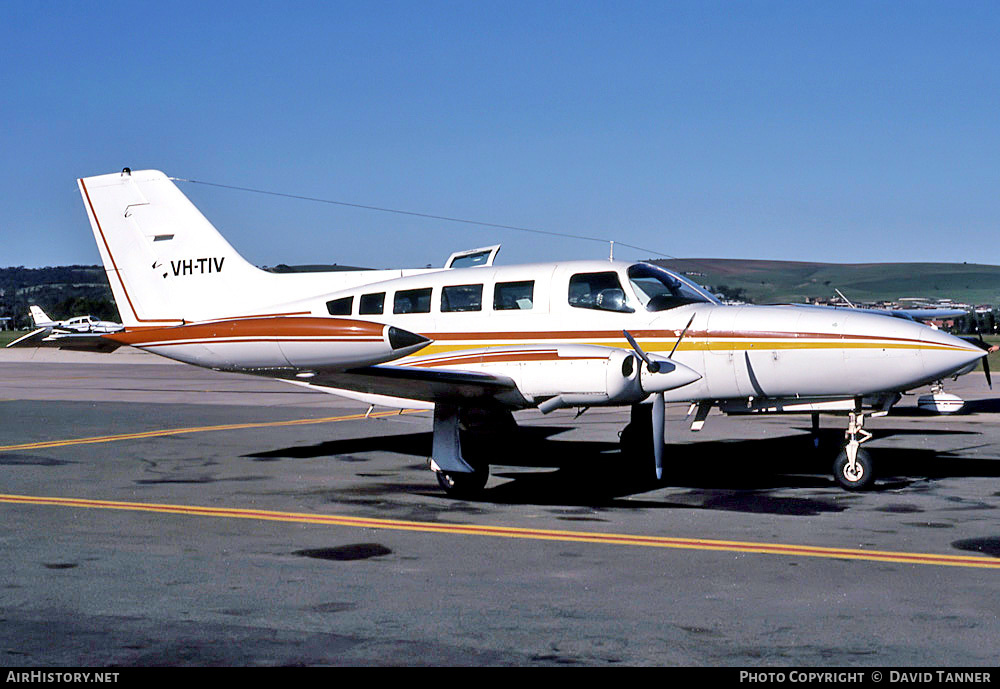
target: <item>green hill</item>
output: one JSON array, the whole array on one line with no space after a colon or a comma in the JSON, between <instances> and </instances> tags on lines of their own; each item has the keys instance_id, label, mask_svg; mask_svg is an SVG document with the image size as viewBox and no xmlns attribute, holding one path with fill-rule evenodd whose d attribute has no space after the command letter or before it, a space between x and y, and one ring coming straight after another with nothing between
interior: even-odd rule
<instances>
[{"instance_id":1,"label":"green hill","mask_svg":"<svg viewBox=\"0 0 1000 689\"><path fill-rule=\"evenodd\" d=\"M980 264L932 263L894 263L840 264L728 259L671 259L652 262L685 274L700 284L729 293L742 289L746 299L755 303L777 303L800 302L810 299L834 297L837 288L852 301L869 302L907 298L947 299L972 304L1000 304L1000 266Z\"/></svg>"},{"instance_id":2,"label":"green hill","mask_svg":"<svg viewBox=\"0 0 1000 689\"><path fill-rule=\"evenodd\" d=\"M950 299L959 303L1000 305L1000 266L980 264L928 263L893 263L841 264L733 259L673 259L652 261L686 275L696 282L758 304L803 302L809 299L832 298L837 288L853 302L895 301L904 298ZM89 313L105 320L119 320L104 270L99 266L66 266L32 269L20 267L0 268L0 316L14 316L16 327L28 327L27 308L29 304L40 304L54 319ZM279 272L348 269L340 266L278 266L272 269Z\"/></svg>"}]
</instances>

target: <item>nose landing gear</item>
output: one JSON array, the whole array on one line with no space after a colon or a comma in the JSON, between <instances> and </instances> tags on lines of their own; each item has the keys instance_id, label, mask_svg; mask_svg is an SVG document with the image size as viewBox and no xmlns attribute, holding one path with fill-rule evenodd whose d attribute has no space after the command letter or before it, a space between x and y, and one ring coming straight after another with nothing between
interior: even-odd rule
<instances>
[{"instance_id":1,"label":"nose landing gear","mask_svg":"<svg viewBox=\"0 0 1000 689\"><path fill-rule=\"evenodd\" d=\"M874 435L863 428L865 415L862 411L851 411L849 415L849 423L845 436L848 442L845 447L838 455L833 465L834 478L841 487L847 490L856 491L864 490L871 486L874 479L874 474L872 461L868 452L860 448L861 444L870 440ZM872 415L881 415L883 411Z\"/></svg>"}]
</instances>

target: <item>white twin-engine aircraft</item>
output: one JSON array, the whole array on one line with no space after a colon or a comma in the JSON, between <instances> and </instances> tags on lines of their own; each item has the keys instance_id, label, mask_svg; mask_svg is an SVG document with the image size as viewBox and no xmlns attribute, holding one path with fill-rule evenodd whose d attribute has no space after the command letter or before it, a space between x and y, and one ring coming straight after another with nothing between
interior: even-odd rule
<instances>
[{"instance_id":1,"label":"white twin-engine aircraft","mask_svg":"<svg viewBox=\"0 0 1000 689\"><path fill-rule=\"evenodd\" d=\"M865 416L886 414L903 392L939 380L981 358L985 351L966 341L911 321L860 312L797 307L728 306L677 274L648 263L585 261L494 266L497 247L453 254L443 269L274 274L248 264L162 172L124 172L80 179L79 186L125 329L101 337L194 365L277 378L377 405L433 409L432 469L448 493L466 496L485 487L489 469L468 452L470 432L511 427L514 410L630 406L632 419L621 434L622 452L652 456L658 478L663 472L665 402L690 402L697 431L714 405L726 413L831 412L849 415L846 446L834 462L834 477L844 489L863 489L871 484L874 466L860 444L872 437L863 427Z\"/></svg>"}]
</instances>

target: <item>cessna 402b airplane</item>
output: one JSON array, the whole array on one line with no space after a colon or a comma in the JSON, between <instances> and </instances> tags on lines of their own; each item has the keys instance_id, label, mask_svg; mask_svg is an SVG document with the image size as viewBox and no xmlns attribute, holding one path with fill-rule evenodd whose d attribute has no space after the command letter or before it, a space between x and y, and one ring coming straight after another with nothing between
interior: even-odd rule
<instances>
[{"instance_id":1,"label":"cessna 402b airplane","mask_svg":"<svg viewBox=\"0 0 1000 689\"><path fill-rule=\"evenodd\" d=\"M664 403L690 402L696 431L715 405L725 413L830 412L848 415L847 444L834 463L834 478L847 490L870 486L874 464L860 445L872 436L864 427L865 417L885 414L904 391L937 381L985 356L982 348L915 322L860 312L795 307L727 306L679 275L645 262L587 261L494 266L497 246L452 255L444 269L272 274L248 264L161 171L121 171L77 181L125 328L101 337L194 365L276 378L373 404L434 410L431 467L448 493L466 496L484 487L489 470L467 451L466 430L514 423L510 412L534 407L545 413L565 407L630 406L632 419L620 435L623 452L650 456L659 478L664 468Z\"/></svg>"}]
</instances>

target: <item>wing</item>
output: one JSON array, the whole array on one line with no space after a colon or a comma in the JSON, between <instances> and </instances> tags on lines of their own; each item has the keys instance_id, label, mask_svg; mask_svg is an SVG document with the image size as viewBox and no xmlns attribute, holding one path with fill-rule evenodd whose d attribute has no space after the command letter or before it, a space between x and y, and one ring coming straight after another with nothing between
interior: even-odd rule
<instances>
[{"instance_id":1,"label":"wing","mask_svg":"<svg viewBox=\"0 0 1000 689\"><path fill-rule=\"evenodd\" d=\"M916 309L901 309L891 310L889 314L904 314L908 317L922 322L927 320L950 319L962 317L969 315L967 311L957 309L933 308L920 308Z\"/></svg>"},{"instance_id":2,"label":"wing","mask_svg":"<svg viewBox=\"0 0 1000 689\"><path fill-rule=\"evenodd\" d=\"M329 392L346 391L378 396L437 403L472 403L490 406L524 407L531 405L522 395L512 379L487 373L445 369L430 370L403 366L379 365L339 372L319 373L305 380L300 379L292 382L305 383L313 387L328 388Z\"/></svg>"}]
</instances>

